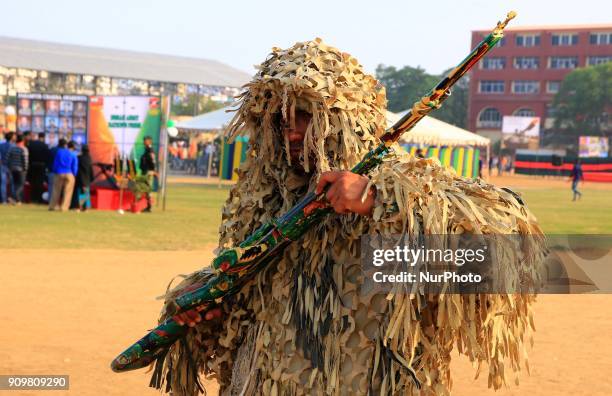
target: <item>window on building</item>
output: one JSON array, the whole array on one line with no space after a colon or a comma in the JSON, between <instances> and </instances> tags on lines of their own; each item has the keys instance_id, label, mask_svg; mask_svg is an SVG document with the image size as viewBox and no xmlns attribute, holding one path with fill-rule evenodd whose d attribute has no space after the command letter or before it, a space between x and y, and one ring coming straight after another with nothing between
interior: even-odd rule
<instances>
[{"instance_id":1,"label":"window on building","mask_svg":"<svg viewBox=\"0 0 612 396\"><path fill-rule=\"evenodd\" d=\"M524 80L512 81L512 92L519 94L531 94L539 92L539 85L540 85L539 81Z\"/></svg>"},{"instance_id":2,"label":"window on building","mask_svg":"<svg viewBox=\"0 0 612 396\"><path fill-rule=\"evenodd\" d=\"M559 91L561 83L560 81L548 81L547 83L547 87L546 89L547 93L555 94Z\"/></svg>"},{"instance_id":3,"label":"window on building","mask_svg":"<svg viewBox=\"0 0 612 396\"><path fill-rule=\"evenodd\" d=\"M590 56L588 57L587 58L587 66L593 66L605 63L612 61L612 56Z\"/></svg>"},{"instance_id":4,"label":"window on building","mask_svg":"<svg viewBox=\"0 0 612 396\"><path fill-rule=\"evenodd\" d=\"M514 67L517 69L538 69L539 65L539 58L537 57L515 57L514 60Z\"/></svg>"},{"instance_id":5,"label":"window on building","mask_svg":"<svg viewBox=\"0 0 612 396\"><path fill-rule=\"evenodd\" d=\"M540 44L540 35L538 34L518 34L515 38L516 45L519 47L530 47L539 46Z\"/></svg>"},{"instance_id":6,"label":"window on building","mask_svg":"<svg viewBox=\"0 0 612 396\"><path fill-rule=\"evenodd\" d=\"M493 70L497 70L504 69L505 67L505 57L486 57L482 60L481 67L482 69Z\"/></svg>"},{"instance_id":7,"label":"window on building","mask_svg":"<svg viewBox=\"0 0 612 396\"><path fill-rule=\"evenodd\" d=\"M496 45L495 44L494 48L500 47L503 47L505 44L505 37L502 37L502 39L498 41ZM481 38L481 40L483 40L488 36L486 35L482 35Z\"/></svg>"},{"instance_id":8,"label":"window on building","mask_svg":"<svg viewBox=\"0 0 612 396\"><path fill-rule=\"evenodd\" d=\"M515 116L522 117L535 117L535 111L529 108L521 108L517 110L516 110L513 115Z\"/></svg>"},{"instance_id":9,"label":"window on building","mask_svg":"<svg viewBox=\"0 0 612 396\"><path fill-rule=\"evenodd\" d=\"M553 56L549 58L549 68L554 69L572 69L578 67L578 57L574 56Z\"/></svg>"},{"instance_id":10,"label":"window on building","mask_svg":"<svg viewBox=\"0 0 612 396\"><path fill-rule=\"evenodd\" d=\"M594 33L591 33L590 36L589 43L595 45L608 45L612 44L612 32L598 32Z\"/></svg>"},{"instance_id":11,"label":"window on building","mask_svg":"<svg viewBox=\"0 0 612 396\"><path fill-rule=\"evenodd\" d=\"M49 92L58 93L63 93L65 90L65 74L61 73L49 72L48 78L47 88Z\"/></svg>"},{"instance_id":12,"label":"window on building","mask_svg":"<svg viewBox=\"0 0 612 396\"><path fill-rule=\"evenodd\" d=\"M504 91L504 81L500 80L482 80L484 81L480 81L479 88L479 92L484 93L503 93Z\"/></svg>"},{"instance_id":13,"label":"window on building","mask_svg":"<svg viewBox=\"0 0 612 396\"><path fill-rule=\"evenodd\" d=\"M500 128L502 124L502 116L500 112L495 108L488 107L481 111L478 120L478 127L485 128Z\"/></svg>"},{"instance_id":14,"label":"window on building","mask_svg":"<svg viewBox=\"0 0 612 396\"><path fill-rule=\"evenodd\" d=\"M96 87L96 79L94 76L90 75L82 75L80 85L81 83L81 89L94 92Z\"/></svg>"},{"instance_id":15,"label":"window on building","mask_svg":"<svg viewBox=\"0 0 612 396\"><path fill-rule=\"evenodd\" d=\"M554 118L556 115L556 108L551 105L552 104L547 104L546 107L546 117L549 118Z\"/></svg>"},{"instance_id":16,"label":"window on building","mask_svg":"<svg viewBox=\"0 0 612 396\"><path fill-rule=\"evenodd\" d=\"M560 33L558 34L552 34L552 45L555 46L564 46L577 45L578 43L578 34L572 33Z\"/></svg>"}]
</instances>

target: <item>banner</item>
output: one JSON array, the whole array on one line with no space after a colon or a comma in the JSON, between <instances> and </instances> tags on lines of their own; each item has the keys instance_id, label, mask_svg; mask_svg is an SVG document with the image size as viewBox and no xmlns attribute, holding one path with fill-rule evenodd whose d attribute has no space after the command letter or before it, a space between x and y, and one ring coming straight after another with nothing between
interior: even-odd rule
<instances>
[{"instance_id":1,"label":"banner","mask_svg":"<svg viewBox=\"0 0 612 396\"><path fill-rule=\"evenodd\" d=\"M508 116L503 116L502 131L505 134L511 134L519 136L532 137L539 137L540 129L540 117L530 117Z\"/></svg>"},{"instance_id":2,"label":"banner","mask_svg":"<svg viewBox=\"0 0 612 396\"><path fill-rule=\"evenodd\" d=\"M90 98L89 107L89 145L93 163L113 164L117 159L134 160L136 169L139 169L139 161L144 151L144 139L146 135L152 138L154 150L158 153L161 122L160 102L158 97L136 96L95 96Z\"/></svg>"},{"instance_id":3,"label":"banner","mask_svg":"<svg viewBox=\"0 0 612 396\"><path fill-rule=\"evenodd\" d=\"M33 134L45 133L45 141L51 146L57 145L59 139L73 140L80 145L87 142L87 96L32 93L17 93L17 132L29 132Z\"/></svg>"},{"instance_id":4,"label":"banner","mask_svg":"<svg viewBox=\"0 0 612 396\"><path fill-rule=\"evenodd\" d=\"M537 149L539 146L540 122L540 117L504 116L502 126L502 148L508 148L512 150L521 149Z\"/></svg>"},{"instance_id":5,"label":"banner","mask_svg":"<svg viewBox=\"0 0 612 396\"><path fill-rule=\"evenodd\" d=\"M609 142L607 137L591 136L579 136L579 157L589 157L604 158L608 157L609 147Z\"/></svg>"}]
</instances>

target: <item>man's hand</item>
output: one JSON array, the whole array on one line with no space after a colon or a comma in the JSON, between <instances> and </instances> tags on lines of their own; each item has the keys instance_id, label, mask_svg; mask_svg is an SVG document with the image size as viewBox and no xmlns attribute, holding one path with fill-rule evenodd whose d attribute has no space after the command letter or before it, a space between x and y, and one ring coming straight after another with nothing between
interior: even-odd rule
<instances>
[{"instance_id":1,"label":"man's hand","mask_svg":"<svg viewBox=\"0 0 612 396\"><path fill-rule=\"evenodd\" d=\"M330 187L326 193L326 197L336 212L342 214L351 213L356 213L365 216L370 216L375 202L376 189L372 186L368 192L364 202L360 201L364 191L370 180L366 176L360 175L347 171L332 171L323 173L316 187L316 193L320 194L329 183Z\"/></svg>"},{"instance_id":2,"label":"man's hand","mask_svg":"<svg viewBox=\"0 0 612 396\"><path fill-rule=\"evenodd\" d=\"M173 319L181 326L186 324L190 327L194 327L198 323L202 321L202 317L200 311L204 308L198 307L191 310L186 311L173 316ZM214 308L204 314L204 320L209 321L221 317L221 308Z\"/></svg>"}]
</instances>

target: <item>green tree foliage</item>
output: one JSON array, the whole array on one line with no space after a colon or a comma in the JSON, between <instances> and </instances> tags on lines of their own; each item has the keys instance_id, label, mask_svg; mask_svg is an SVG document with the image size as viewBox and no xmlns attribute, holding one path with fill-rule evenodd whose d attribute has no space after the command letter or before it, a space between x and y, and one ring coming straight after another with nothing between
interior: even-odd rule
<instances>
[{"instance_id":1,"label":"green tree foliage","mask_svg":"<svg viewBox=\"0 0 612 396\"><path fill-rule=\"evenodd\" d=\"M558 93L554 96L553 107L555 114L555 129L565 131L573 134L586 135L590 134L599 135L608 130L608 119L606 112L612 106L610 95L612 88L612 61L608 63L590 67L576 69L567 75L563 81Z\"/></svg>"},{"instance_id":2,"label":"green tree foliage","mask_svg":"<svg viewBox=\"0 0 612 396\"><path fill-rule=\"evenodd\" d=\"M172 105L171 111L172 115L179 116L188 115L193 116L216 110L225 106L225 103L216 102L205 96L201 96L196 94L189 94L185 100L180 103Z\"/></svg>"},{"instance_id":3,"label":"green tree foliage","mask_svg":"<svg viewBox=\"0 0 612 396\"><path fill-rule=\"evenodd\" d=\"M419 99L428 92L446 75L448 71L446 71L441 75L432 75L425 72L425 70L419 67L415 68L409 66L405 66L399 69L393 66L387 66L380 64L376 70L376 78L385 86L388 100L388 110L395 112L400 112L409 108L415 101ZM451 96L446 100L440 109L435 112L434 117L462 128L467 127L467 114L468 92L469 81L466 75L453 87Z\"/></svg>"}]
</instances>

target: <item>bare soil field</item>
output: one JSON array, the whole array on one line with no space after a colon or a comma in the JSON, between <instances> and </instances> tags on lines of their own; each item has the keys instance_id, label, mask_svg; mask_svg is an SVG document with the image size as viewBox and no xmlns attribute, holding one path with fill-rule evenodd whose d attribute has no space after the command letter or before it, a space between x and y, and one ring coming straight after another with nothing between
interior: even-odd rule
<instances>
[{"instance_id":1,"label":"bare soil field","mask_svg":"<svg viewBox=\"0 0 612 396\"><path fill-rule=\"evenodd\" d=\"M180 273L187 273L208 264L212 256L212 247L203 251L175 252L145 252L94 250L5 250L1 252L2 283L0 297L3 307L0 311L0 374L70 374L70 391L57 391L52 394L95 395L159 395L158 391L148 388L149 375L143 370L117 374L110 371L109 364L115 356L154 325L161 305L155 298L163 293L170 279ZM612 371L612 295L540 295L536 310L535 346L530 352L531 375L521 371L519 387L510 377L508 387L495 393L487 388L486 371L474 381L475 370L466 359L458 356L453 362L454 384L453 395L528 395L533 396L556 395L585 395L600 396L612 394L612 381L609 376ZM8 395L29 395L39 393L34 391L0 391ZM216 394L217 385L210 381L205 383L209 394Z\"/></svg>"}]
</instances>

